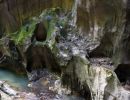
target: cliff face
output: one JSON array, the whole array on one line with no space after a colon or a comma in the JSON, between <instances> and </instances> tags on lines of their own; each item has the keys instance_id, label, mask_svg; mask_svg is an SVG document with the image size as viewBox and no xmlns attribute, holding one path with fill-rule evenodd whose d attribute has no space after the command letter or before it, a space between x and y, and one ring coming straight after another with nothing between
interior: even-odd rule
<instances>
[{"instance_id":1,"label":"cliff face","mask_svg":"<svg viewBox=\"0 0 130 100\"><path fill-rule=\"evenodd\" d=\"M122 0L108 0L110 1L102 0L79 0L81 1L76 1L78 2L77 7L77 26L81 27L82 32L90 34L93 34L94 38L97 38L103 35L103 31L109 31L104 29L108 28L111 32L111 30L116 31L118 27L121 23L121 20L124 13L123 12L123 8L124 4Z\"/></svg>"},{"instance_id":2,"label":"cliff face","mask_svg":"<svg viewBox=\"0 0 130 100\"><path fill-rule=\"evenodd\" d=\"M95 50L90 53L90 56L96 56L100 57L103 56L108 57L112 57L114 62L116 66L120 64L125 64L129 65L130 63L130 34L129 26L130 28L130 0L107 0L109 1L103 0L79 0L75 0L76 10L76 14L75 23L82 34L92 37L93 41L97 41L101 43L100 44Z\"/></svg>"},{"instance_id":3,"label":"cliff face","mask_svg":"<svg viewBox=\"0 0 130 100\"><path fill-rule=\"evenodd\" d=\"M1 11L0 18L0 33L2 34L4 32L13 32L15 31L30 18L30 17L39 15L44 9L49 8L58 7L62 7L66 9L66 10L70 10L71 9L73 4L73 0L48 0L50 1L46 0L32 0L34 1L30 0L1 0L0 3L0 13Z\"/></svg>"},{"instance_id":4,"label":"cliff face","mask_svg":"<svg viewBox=\"0 0 130 100\"><path fill-rule=\"evenodd\" d=\"M100 42L99 43L99 45L88 55L91 57L103 57L101 56L109 57L113 58L113 60L116 65L124 63L125 64L129 64L130 60L129 55L129 15L129 7L129 0L108 0L110 1L102 0L48 0L32 0L34 1L29 0L25 1L26 0L1 0L0 3L0 13L1 11L0 18L0 33L1 37L3 35L1 34L14 32L20 28L20 27L28 22L28 19L34 16L38 16L44 9L49 8L61 7L68 11L68 10L72 11L72 15L73 19L72 21L74 26L77 26L77 29L79 29L80 34L91 37L92 41Z\"/></svg>"},{"instance_id":5,"label":"cliff face","mask_svg":"<svg viewBox=\"0 0 130 100\"><path fill-rule=\"evenodd\" d=\"M1 0L0 3L0 13L1 11L0 18L0 36L1 36L5 33L11 33L16 31L23 25L27 23L28 23L28 19L32 18L34 16L38 16L44 9L49 8L61 7L68 11L72 11L72 18L73 16L72 23L75 27L76 25L79 32L79 33L84 35L87 37L91 37L91 40L94 41L99 42L99 44L94 50L90 52L89 56L92 57L103 57L101 56L109 57L113 58L113 60L116 65L123 64L129 64L130 60L129 55L129 14L129 0L108 0L110 1L102 0L48 0L32 0L34 1L29 0L25 1L26 0Z\"/></svg>"},{"instance_id":6,"label":"cliff face","mask_svg":"<svg viewBox=\"0 0 130 100\"><path fill-rule=\"evenodd\" d=\"M120 35L120 39L119 44L116 48L117 53L116 51L115 55L116 54L115 60L117 57L118 59L117 63L121 64L125 64L130 65L130 0L127 0L126 11L126 18L125 16L126 21L124 25L125 25L123 33Z\"/></svg>"},{"instance_id":7,"label":"cliff face","mask_svg":"<svg viewBox=\"0 0 130 100\"><path fill-rule=\"evenodd\" d=\"M100 45L93 51L90 54L91 57L95 57L93 56L99 57L103 56L108 57L112 57L115 64L117 65L123 63L128 64L129 60L130 61L128 56L127 56L129 53L129 38L128 40L129 34L129 11L129 0L108 0L110 1L102 0L80 0L75 0L76 9L77 11L75 21L75 23L80 31L80 33L81 33L87 36L90 36L94 42L95 41L100 42Z\"/></svg>"},{"instance_id":8,"label":"cliff face","mask_svg":"<svg viewBox=\"0 0 130 100\"><path fill-rule=\"evenodd\" d=\"M129 4L130 6L129 0L78 0L26 0L1 0L0 3L0 36L4 33L10 33L7 37L7 35L3 36L0 40L0 66L5 67L10 66L10 69L20 72L26 73L26 70L30 72L39 68L47 68L62 75L63 83L73 86L71 88L75 90L81 91L81 94L89 96L85 98L92 98L92 100L102 100L105 98L109 98L105 100L115 100L120 93L119 89L120 85L115 73L113 71L115 65L120 68L115 71L117 74L119 79L123 77L123 82L129 83L129 68L128 70L130 59L129 54L130 51L129 46L130 38L129 23L130 17ZM51 9L45 10L47 8L52 8L61 7L64 9ZM36 17L28 22L27 20L35 16ZM17 66L21 64L21 66L18 71ZM39 16L39 15L44 9L44 12ZM66 10L70 10L70 12L66 12ZM126 68L123 64L127 64ZM95 46L94 42L98 43ZM67 83L64 82L68 79ZM122 94L120 100L122 100ZM93 43L95 47L94 47L93 49ZM108 67L111 69L109 71ZM123 75L120 73L125 73ZM5 64L9 63L9 65ZM19 30L16 32L14 31Z\"/></svg>"},{"instance_id":9,"label":"cliff face","mask_svg":"<svg viewBox=\"0 0 130 100\"><path fill-rule=\"evenodd\" d=\"M33 16L39 15L43 10L47 8L58 7L62 7L66 9L67 10L71 10L72 8L72 6L76 10L74 15L75 15L76 18L75 21L82 33L92 35L94 39L100 39L103 37L104 33L110 33L108 34L114 33L114 34L121 30L119 29L122 25L122 18L124 14L122 11L123 11L123 0L108 0L110 1L102 0L59 0L33 0L33 2L30 0L27 1L23 0L1 0L0 5L0 13L1 11L0 18L0 22L1 30L0 28L1 33L4 32L12 32L16 31L18 27L25 23L27 20Z\"/></svg>"},{"instance_id":10,"label":"cliff face","mask_svg":"<svg viewBox=\"0 0 130 100\"><path fill-rule=\"evenodd\" d=\"M113 48L118 37L122 33L123 29L124 22L125 16L124 6L125 6L124 2L121 0L108 0L110 1L102 0L85 0L85 3L84 0L80 0L82 1L78 2L77 9L77 21L76 23L78 27L80 30L80 32L86 35L88 35L92 37L94 41L100 41L101 43L100 47L97 48L97 52L96 50L95 53L99 52L99 57L100 55L111 56L112 56L112 48ZM101 50L103 54L100 53Z\"/></svg>"}]
</instances>

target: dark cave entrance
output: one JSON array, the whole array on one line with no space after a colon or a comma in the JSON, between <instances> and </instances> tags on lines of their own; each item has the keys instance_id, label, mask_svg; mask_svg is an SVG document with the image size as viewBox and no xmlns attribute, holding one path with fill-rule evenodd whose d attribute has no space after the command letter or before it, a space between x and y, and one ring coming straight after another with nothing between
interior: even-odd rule
<instances>
[{"instance_id":1,"label":"dark cave entrance","mask_svg":"<svg viewBox=\"0 0 130 100\"><path fill-rule=\"evenodd\" d=\"M116 73L118 78L121 83L126 84L130 82L130 64L119 64L117 68L115 69L115 73Z\"/></svg>"}]
</instances>

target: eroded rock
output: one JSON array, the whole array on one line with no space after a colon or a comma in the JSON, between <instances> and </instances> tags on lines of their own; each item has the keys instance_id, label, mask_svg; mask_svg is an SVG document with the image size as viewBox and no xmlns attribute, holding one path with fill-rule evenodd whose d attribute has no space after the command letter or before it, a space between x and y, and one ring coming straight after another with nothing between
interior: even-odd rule
<instances>
[{"instance_id":1,"label":"eroded rock","mask_svg":"<svg viewBox=\"0 0 130 100\"><path fill-rule=\"evenodd\" d=\"M22 62L24 62L21 60L23 60L20 52L18 48L13 41L8 38L4 38L4 39L0 41L1 45L1 51L0 66L2 68L8 69L12 71L13 71L18 74L25 74L26 76L26 70Z\"/></svg>"},{"instance_id":2,"label":"eroded rock","mask_svg":"<svg viewBox=\"0 0 130 100\"><path fill-rule=\"evenodd\" d=\"M55 72L61 72L60 68L57 62L56 63L56 59L55 57L51 51L47 46L42 46L44 47L40 46L32 46L27 50L26 54L27 60L27 69L29 72L33 70L35 70L41 68L47 68Z\"/></svg>"}]
</instances>

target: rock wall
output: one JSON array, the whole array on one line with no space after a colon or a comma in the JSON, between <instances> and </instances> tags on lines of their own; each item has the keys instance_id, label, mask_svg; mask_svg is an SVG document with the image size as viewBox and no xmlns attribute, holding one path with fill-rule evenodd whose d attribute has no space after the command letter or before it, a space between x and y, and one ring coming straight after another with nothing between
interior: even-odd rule
<instances>
[{"instance_id":1,"label":"rock wall","mask_svg":"<svg viewBox=\"0 0 130 100\"><path fill-rule=\"evenodd\" d=\"M1 0L0 3L0 13L1 11L0 18L0 33L2 34L4 32L13 32L15 31L30 18L30 17L39 15L43 10L47 8L58 7L62 7L66 9L66 10L70 10L71 9L73 4L73 0L48 0L50 1L46 0L32 0L34 1L30 0Z\"/></svg>"},{"instance_id":2,"label":"rock wall","mask_svg":"<svg viewBox=\"0 0 130 100\"><path fill-rule=\"evenodd\" d=\"M129 65L130 63L130 54L129 56L130 52L130 28L129 30L130 26L130 0L127 0L126 5L126 19L125 17L126 21L125 24L123 25L125 25L123 33L120 35L120 37L117 47L116 45L115 54L114 60L116 60L116 63L119 64L125 64Z\"/></svg>"},{"instance_id":3,"label":"rock wall","mask_svg":"<svg viewBox=\"0 0 130 100\"><path fill-rule=\"evenodd\" d=\"M124 62L125 64L129 62L129 57L128 55L130 50L129 49L129 8L129 0L108 0L110 1L102 0L75 0L75 4L76 14L75 12L76 17L73 19L76 21L74 21L76 25L80 31L80 33L91 37L92 41L96 41L100 43L100 45L94 50L90 53L90 57L104 57L102 56L112 57L115 64L117 65Z\"/></svg>"},{"instance_id":4,"label":"rock wall","mask_svg":"<svg viewBox=\"0 0 130 100\"><path fill-rule=\"evenodd\" d=\"M87 34L93 34L94 38L97 38L102 36L103 34L103 32L107 32L108 30L112 31L116 31L118 27L118 25L120 25L123 13L123 11L124 5L123 0L108 0L110 1L102 0L79 0L81 1L77 1L77 25L81 30L82 33Z\"/></svg>"},{"instance_id":5,"label":"rock wall","mask_svg":"<svg viewBox=\"0 0 130 100\"><path fill-rule=\"evenodd\" d=\"M26 72L25 66L29 72L38 68L44 68L46 67L54 72L58 72L64 76L61 78L66 80L62 82L64 83L68 79L67 83L65 85L68 83L72 89L76 89L87 96L86 98L89 98L93 100L103 100L105 97L108 100L118 99L118 95L121 96L119 100L122 100L122 96L118 90L120 88L120 84L114 72L101 66L101 64L99 61L99 66L94 66L90 64L90 58L86 59L87 51L87 47L85 48L88 42L96 41L101 43L88 55L93 58L95 55L99 57L113 57L113 61L118 64L124 61L129 62L129 18L129 5L126 6L124 0L108 0L110 1L102 0L75 0L75 2L68 0L36 0L30 1L18 0L20 1L14 0L11 1L7 0L2 0L0 3L0 12L1 10L0 19L0 28L1 33L5 32L8 33L16 31L21 25L25 26L15 34L11 34L9 40L13 38L16 45L14 45L6 40L2 44L0 53L1 59L1 64L3 64L2 61L5 61L13 63L11 60L15 60L15 62L19 62L23 67L19 70ZM69 14L64 13L58 14L52 8L49 15L49 9L43 17L44 18L50 17L51 21L48 21L48 29L42 30L47 32L47 37L46 42L40 41L36 41L40 39L35 38L31 40L31 38L34 32L35 26L33 22L28 26L24 25L30 17L38 15L46 8L58 7L59 6L64 8L67 10L72 10L72 18L73 16L72 24L79 29L80 33L86 36L88 40L81 37L83 36L78 36L77 30L69 24L70 20ZM2 55L7 55L10 60L3 58L2 60ZM89 35L90 37L92 41L89 41ZM60 62L59 58L64 60ZM77 88L80 84L82 87ZM14 69L18 66L14 66L13 70ZM22 57L24 59L18 59Z\"/></svg>"},{"instance_id":6,"label":"rock wall","mask_svg":"<svg viewBox=\"0 0 130 100\"><path fill-rule=\"evenodd\" d=\"M97 57L103 56L112 57L115 64L117 65L121 63L129 64L130 60L129 56L128 55L130 50L129 49L129 0L108 0L110 1L102 0L48 0L33 0L33 2L30 0L27 1L23 0L1 0L0 3L0 13L1 11L0 18L0 35L1 37L3 33L9 33L14 32L22 25L27 23L28 19L32 17L32 16L36 16L40 14L44 9L48 8L57 7L61 7L66 9L67 10L72 10L73 19L74 25L76 25L80 32L81 33L87 36L91 36L92 41L96 41L100 43L100 45L94 50L90 53L91 58L92 57L96 55Z\"/></svg>"},{"instance_id":7,"label":"rock wall","mask_svg":"<svg viewBox=\"0 0 130 100\"><path fill-rule=\"evenodd\" d=\"M113 53L113 49L115 45L116 40L117 40L121 33L122 32L124 23L123 24L125 12L123 12L124 10L124 4L122 0L108 0L110 1L102 0L86 0L85 4L82 0L81 1L79 4L77 12L77 25L82 33L86 35L86 34L90 34L88 35L91 36L94 41L100 41L100 46L96 48L96 50L91 54L94 55L100 54L97 56L112 56Z\"/></svg>"}]
</instances>

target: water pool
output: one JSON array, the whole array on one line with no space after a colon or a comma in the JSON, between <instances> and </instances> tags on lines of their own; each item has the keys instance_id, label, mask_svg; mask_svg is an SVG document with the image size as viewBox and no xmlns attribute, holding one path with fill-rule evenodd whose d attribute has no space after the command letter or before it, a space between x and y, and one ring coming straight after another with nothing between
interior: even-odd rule
<instances>
[{"instance_id":1,"label":"water pool","mask_svg":"<svg viewBox=\"0 0 130 100\"><path fill-rule=\"evenodd\" d=\"M28 80L27 76L21 76L16 74L11 71L5 69L1 69L0 67L0 79L1 81L5 81L11 85L12 86L18 89L25 90L27 89Z\"/></svg>"}]
</instances>

